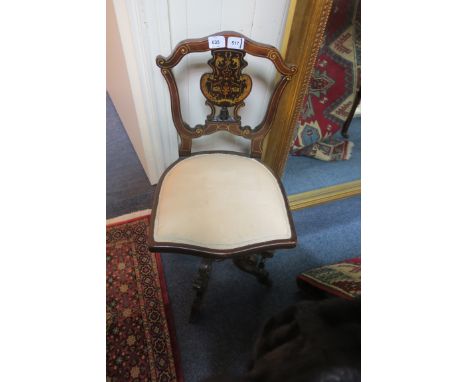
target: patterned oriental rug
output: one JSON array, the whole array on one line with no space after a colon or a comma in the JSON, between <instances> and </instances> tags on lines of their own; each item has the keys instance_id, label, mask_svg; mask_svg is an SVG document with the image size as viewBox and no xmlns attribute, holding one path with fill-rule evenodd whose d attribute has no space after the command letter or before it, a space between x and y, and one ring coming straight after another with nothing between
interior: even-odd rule
<instances>
[{"instance_id":1,"label":"patterned oriental rug","mask_svg":"<svg viewBox=\"0 0 468 382\"><path fill-rule=\"evenodd\" d=\"M359 256L358 258L349 259L339 263L311 269L300 274L297 278L297 284L302 289L317 296L325 294L330 294L350 300L361 295L361 260Z\"/></svg>"},{"instance_id":2,"label":"patterned oriental rug","mask_svg":"<svg viewBox=\"0 0 468 382\"><path fill-rule=\"evenodd\" d=\"M107 382L134 381L165 381L170 382L183 381L175 335L160 255L149 252L147 248L147 235L149 227L149 211L137 213L109 220L106 226L106 310Z\"/></svg>"},{"instance_id":3,"label":"patterned oriental rug","mask_svg":"<svg viewBox=\"0 0 468 382\"><path fill-rule=\"evenodd\" d=\"M335 139L335 135L340 132L351 111L360 83L360 0L333 0L332 9L326 27L324 41L319 51L307 92L304 98L302 109L296 125L296 130L290 154L307 156L326 161L345 160L350 158L353 145L351 141Z\"/></svg>"}]
</instances>

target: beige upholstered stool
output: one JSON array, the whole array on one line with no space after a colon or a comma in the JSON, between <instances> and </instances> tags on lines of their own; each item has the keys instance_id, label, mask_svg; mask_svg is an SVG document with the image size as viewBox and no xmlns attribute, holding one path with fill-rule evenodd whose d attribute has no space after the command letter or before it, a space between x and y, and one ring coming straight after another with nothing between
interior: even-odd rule
<instances>
[{"instance_id":1,"label":"beige upholstered stool","mask_svg":"<svg viewBox=\"0 0 468 382\"><path fill-rule=\"evenodd\" d=\"M206 118L205 124L190 127L183 121L176 83L171 69L179 63L185 54L210 50L207 38L182 41L168 58L158 56L156 60L169 86L173 119L181 140L179 151L180 159L171 165L162 176L158 184L152 213L149 243L150 251L182 253L203 257L203 261L193 285L196 291L196 297L192 309L192 316L199 308L208 280L213 260L231 259L242 270L255 275L261 283L269 284L270 280L264 266L265 259L272 256L271 250L296 246L296 236L286 196L280 180L261 161L263 139L270 129L281 94L297 68L285 64L276 48L255 42L235 32L219 32L217 36L244 38L244 49L211 49L212 58L208 63L213 71L202 75L200 87L212 112ZM241 72L248 63L243 59L246 53L271 60L282 76L273 92L263 121L256 127L242 126L238 111L244 104L243 100L249 95L252 85L251 77ZM250 156L232 152L214 152L191 153L192 139L223 130L251 140L251 151Z\"/></svg>"}]
</instances>

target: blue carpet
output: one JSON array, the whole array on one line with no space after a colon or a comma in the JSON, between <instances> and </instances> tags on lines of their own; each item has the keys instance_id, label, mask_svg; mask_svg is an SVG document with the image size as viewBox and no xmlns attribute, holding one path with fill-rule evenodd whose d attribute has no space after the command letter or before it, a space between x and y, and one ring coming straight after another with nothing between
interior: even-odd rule
<instances>
[{"instance_id":1,"label":"blue carpet","mask_svg":"<svg viewBox=\"0 0 468 382\"><path fill-rule=\"evenodd\" d=\"M283 183L288 195L304 192L311 190L357 180L361 178L361 120L360 117L352 120L349 130L350 139L354 144L350 160L327 162L308 157L289 155L285 170L283 177Z\"/></svg>"},{"instance_id":2,"label":"blue carpet","mask_svg":"<svg viewBox=\"0 0 468 382\"><path fill-rule=\"evenodd\" d=\"M221 373L228 373L238 375L245 371L250 358L255 338L263 322L269 317L300 299L295 279L299 273L313 267L336 262L360 255L360 197L353 198L295 212L293 216L297 231L299 243L295 249L278 251L273 258L266 262L274 285L269 289L258 283L254 277L240 271L229 261L220 262L213 265L212 275L198 322L194 324L188 324L188 318L193 297L191 283L196 273L200 260L194 257L175 254L162 254L164 267L172 309L175 319L178 340L184 373L187 381L198 381L202 378Z\"/></svg>"},{"instance_id":3,"label":"blue carpet","mask_svg":"<svg viewBox=\"0 0 468 382\"><path fill-rule=\"evenodd\" d=\"M199 322L195 324L188 324L188 318L193 296L191 284L199 266L199 258L175 254L162 254L163 263L172 309L174 315L185 380L189 382L220 373L241 374L246 368L252 349L255 336L266 319L299 299L295 278L300 272L316 266L332 263L360 255L360 198L357 197L295 212L293 216L299 240L297 248L278 252L266 263L274 284L270 290L260 284L250 275L242 273L230 262L219 262L214 264L211 278ZM107 218L151 207L154 189L149 183L110 99L107 97ZM299 175L301 170L285 175L286 189L292 192L299 192L304 185L293 174ZM308 158L292 158L296 162L318 167L322 162ZM317 176L315 170L310 172L315 180L325 178L334 184L343 181L343 177L334 180L331 176ZM349 162L324 163L324 165L342 168ZM353 124L350 130L352 140L357 129Z\"/></svg>"},{"instance_id":4,"label":"blue carpet","mask_svg":"<svg viewBox=\"0 0 468 382\"><path fill-rule=\"evenodd\" d=\"M155 186L151 186L142 166L127 135L113 104L108 94L106 97L106 118L107 122L106 131L106 172L107 176L106 187L106 214L107 218L113 218L127 213L150 208L153 198Z\"/></svg>"}]
</instances>

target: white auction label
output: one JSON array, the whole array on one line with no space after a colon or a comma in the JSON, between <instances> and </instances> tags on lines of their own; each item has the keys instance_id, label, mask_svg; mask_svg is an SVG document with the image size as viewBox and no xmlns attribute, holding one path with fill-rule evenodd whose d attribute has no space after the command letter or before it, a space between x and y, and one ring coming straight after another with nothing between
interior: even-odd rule
<instances>
[{"instance_id":1,"label":"white auction label","mask_svg":"<svg viewBox=\"0 0 468 382\"><path fill-rule=\"evenodd\" d=\"M226 45L225 37L223 36L210 36L208 37L209 47L211 49L224 48Z\"/></svg>"},{"instance_id":2,"label":"white auction label","mask_svg":"<svg viewBox=\"0 0 468 382\"><path fill-rule=\"evenodd\" d=\"M243 49L244 47L244 38L236 37L228 37L227 46L227 48L236 49Z\"/></svg>"}]
</instances>

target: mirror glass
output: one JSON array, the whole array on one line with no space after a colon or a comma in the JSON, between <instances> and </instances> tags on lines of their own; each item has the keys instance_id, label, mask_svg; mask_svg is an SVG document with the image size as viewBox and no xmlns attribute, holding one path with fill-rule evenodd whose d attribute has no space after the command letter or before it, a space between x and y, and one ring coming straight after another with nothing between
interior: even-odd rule
<instances>
[{"instance_id":1,"label":"mirror glass","mask_svg":"<svg viewBox=\"0 0 468 382\"><path fill-rule=\"evenodd\" d=\"M297 194L328 187L360 180L361 176L361 121L360 114L355 115L350 122L348 133L350 138L344 139L338 131L338 137L330 139L326 141L315 141L306 149L311 151L313 156L291 152L288 156L283 177L283 183L288 195ZM336 159L332 159L334 155Z\"/></svg>"},{"instance_id":2,"label":"mirror glass","mask_svg":"<svg viewBox=\"0 0 468 382\"><path fill-rule=\"evenodd\" d=\"M361 71L360 24L360 0L334 1L325 32L324 40L317 57L306 92L295 130L283 177L283 182L288 196L339 185L359 182L361 175L360 167L361 151L360 84Z\"/></svg>"}]
</instances>

